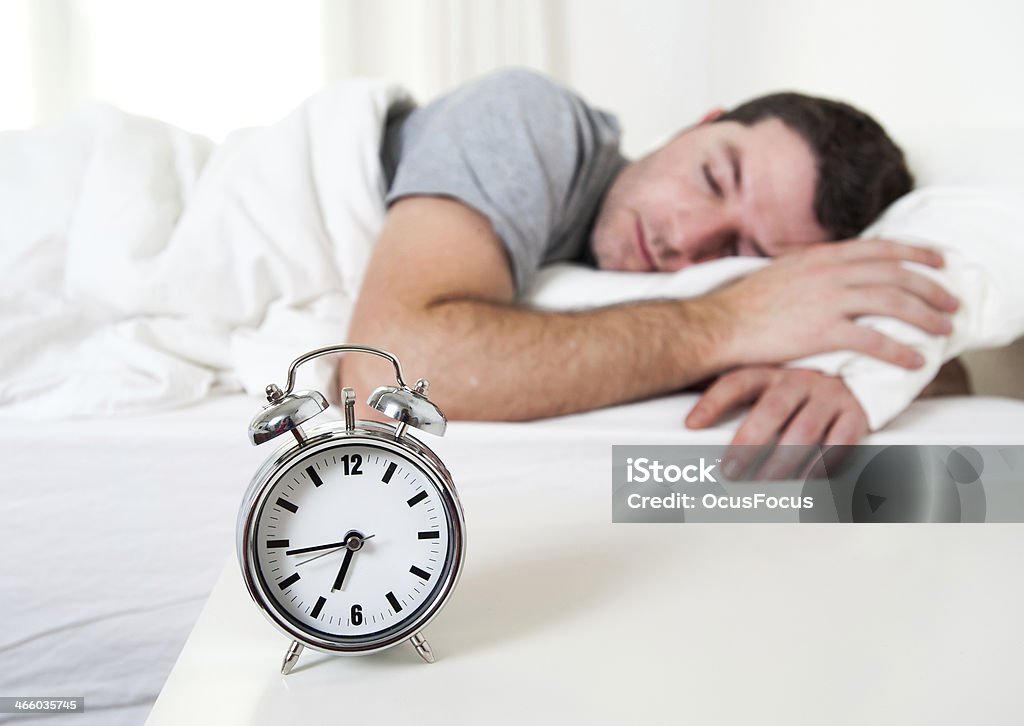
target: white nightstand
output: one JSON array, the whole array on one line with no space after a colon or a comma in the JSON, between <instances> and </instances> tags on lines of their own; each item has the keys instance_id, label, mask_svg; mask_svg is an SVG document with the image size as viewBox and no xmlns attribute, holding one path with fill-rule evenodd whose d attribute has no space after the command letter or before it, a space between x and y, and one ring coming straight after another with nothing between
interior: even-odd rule
<instances>
[{"instance_id":1,"label":"white nightstand","mask_svg":"<svg viewBox=\"0 0 1024 726\"><path fill-rule=\"evenodd\" d=\"M228 563L150 716L151 726L190 724L472 724L775 723L798 724L1019 723L1024 704L1019 682L1024 641L1024 584L1020 575L1024 527L1017 525L611 525L607 457L583 450L565 458L565 469L510 485L473 482L462 491L469 528L467 568L451 603L426 631L438 662L425 665L408 644L376 656L335 658L306 651L292 675L280 676L279 665L289 642L266 622L245 593L234 557Z\"/></svg>"}]
</instances>

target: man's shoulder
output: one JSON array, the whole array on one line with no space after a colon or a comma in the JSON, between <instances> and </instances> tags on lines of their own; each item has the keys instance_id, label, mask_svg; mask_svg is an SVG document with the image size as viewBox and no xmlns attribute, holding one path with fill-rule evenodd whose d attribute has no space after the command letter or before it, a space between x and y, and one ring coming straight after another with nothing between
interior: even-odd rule
<instances>
[{"instance_id":1,"label":"man's shoulder","mask_svg":"<svg viewBox=\"0 0 1024 726\"><path fill-rule=\"evenodd\" d=\"M494 71L465 84L462 89L466 95L487 94L495 94L508 98L539 100L545 99L562 100L577 98L573 92L550 77L538 71L522 67L511 67Z\"/></svg>"},{"instance_id":2,"label":"man's shoulder","mask_svg":"<svg viewBox=\"0 0 1024 726\"><path fill-rule=\"evenodd\" d=\"M555 135L560 127L574 127L584 120L587 126L599 126L609 135L617 135L619 131L618 123L614 116L594 108L572 90L540 72L525 68L516 67L497 70L465 84L424 107L424 116L433 116L435 112L446 117L459 116L474 123L489 117L501 121L546 129L548 133Z\"/></svg>"}]
</instances>

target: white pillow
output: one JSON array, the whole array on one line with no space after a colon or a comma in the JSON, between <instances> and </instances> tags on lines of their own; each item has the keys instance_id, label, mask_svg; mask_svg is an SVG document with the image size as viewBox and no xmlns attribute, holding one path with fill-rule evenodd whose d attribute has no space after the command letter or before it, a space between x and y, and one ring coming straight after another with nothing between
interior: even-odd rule
<instances>
[{"instance_id":1,"label":"white pillow","mask_svg":"<svg viewBox=\"0 0 1024 726\"><path fill-rule=\"evenodd\" d=\"M967 350L1005 345L1024 333L1024 188L977 188L931 187L915 191L894 203L862 236L889 238L941 249L946 255L946 267L938 271L915 265L918 270L933 277L962 300L954 319L954 333L947 337L932 336L893 318L864 317L860 321L918 349L927 360L924 368L910 371L847 350L791 361L793 367L809 367L842 377L864 408L873 431L883 426L908 406L946 361ZM559 264L544 269L524 297L527 304L550 310L586 309L631 301L699 296L763 267L768 261L755 258L728 258L687 268L675 273L631 273L599 271L575 265Z\"/></svg>"}]
</instances>

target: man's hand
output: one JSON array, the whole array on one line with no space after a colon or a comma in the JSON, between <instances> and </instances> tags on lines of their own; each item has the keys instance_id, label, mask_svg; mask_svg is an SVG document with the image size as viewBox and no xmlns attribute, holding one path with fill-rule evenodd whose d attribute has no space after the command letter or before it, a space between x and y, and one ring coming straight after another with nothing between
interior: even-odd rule
<instances>
[{"instance_id":1,"label":"man's hand","mask_svg":"<svg viewBox=\"0 0 1024 726\"><path fill-rule=\"evenodd\" d=\"M746 471L763 450L758 448L775 443L778 448L760 468L762 478L784 478L796 472L808 453L808 446L853 445L869 432L867 417L859 403L841 379L812 370L769 367L750 367L725 374L709 387L686 418L686 425L691 428L706 428L737 407L756 401L750 413L733 438L725 471L731 478Z\"/></svg>"},{"instance_id":2,"label":"man's hand","mask_svg":"<svg viewBox=\"0 0 1024 726\"><path fill-rule=\"evenodd\" d=\"M942 256L933 251L889 241L873 239L820 244L778 258L773 264L708 297L723 308L730 329L722 340L727 349L723 357L740 365L780 363L809 355L836 350L852 350L907 368L919 368L924 362L919 352L853 320L860 315L877 315L894 317L938 336L952 332L949 314L958 308L958 301L935 282L901 264L911 261L939 269L943 264Z\"/></svg>"}]
</instances>

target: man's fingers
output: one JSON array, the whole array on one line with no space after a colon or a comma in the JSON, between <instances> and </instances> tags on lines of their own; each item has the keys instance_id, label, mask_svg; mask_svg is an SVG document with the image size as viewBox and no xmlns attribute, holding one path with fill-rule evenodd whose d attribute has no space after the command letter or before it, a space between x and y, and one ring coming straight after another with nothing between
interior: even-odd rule
<instances>
[{"instance_id":1,"label":"man's fingers","mask_svg":"<svg viewBox=\"0 0 1024 726\"><path fill-rule=\"evenodd\" d=\"M784 480L801 478L810 467L812 460L820 451L819 447L810 445L785 445L777 444L772 451L770 456L762 463L758 470L752 478L760 480Z\"/></svg>"},{"instance_id":2,"label":"man's fingers","mask_svg":"<svg viewBox=\"0 0 1024 726\"><path fill-rule=\"evenodd\" d=\"M918 297L925 303L935 309L944 312L953 312L959 308L959 300L941 285L928 277L899 263L880 261L872 261L848 265L844 273L844 282L849 286L868 285L887 285L900 288Z\"/></svg>"},{"instance_id":3,"label":"man's fingers","mask_svg":"<svg viewBox=\"0 0 1024 726\"><path fill-rule=\"evenodd\" d=\"M733 481L745 479L790 479L800 477L815 463L821 466L819 447L823 445L847 445L856 443L868 430L867 419L862 409L841 380L814 371L797 369L761 369L734 372L722 378L719 389L725 391L722 401L738 401L757 396L757 401L733 438L723 458L722 471Z\"/></svg>"},{"instance_id":4,"label":"man's fingers","mask_svg":"<svg viewBox=\"0 0 1024 726\"><path fill-rule=\"evenodd\" d=\"M863 315L877 315L893 317L908 323L934 335L948 335L953 331L952 322L949 316L936 310L911 293L891 286L875 285L855 288L847 301L849 311L854 314Z\"/></svg>"},{"instance_id":5,"label":"man's fingers","mask_svg":"<svg viewBox=\"0 0 1024 726\"><path fill-rule=\"evenodd\" d=\"M935 281L911 269L900 266L894 274L897 279L893 282L909 292L915 295L935 309L946 312L955 312L960 306L960 300Z\"/></svg>"},{"instance_id":6,"label":"man's fingers","mask_svg":"<svg viewBox=\"0 0 1024 726\"><path fill-rule=\"evenodd\" d=\"M855 451L856 444L844 445L823 446L819 449L820 453L814 459L805 478L824 479L828 477L829 472L835 472L844 460Z\"/></svg>"},{"instance_id":7,"label":"man's fingers","mask_svg":"<svg viewBox=\"0 0 1024 726\"><path fill-rule=\"evenodd\" d=\"M787 426L770 457L760 466L759 477L771 480L793 478L801 474L806 468L805 464L810 456L817 454L818 448L825 436L826 432L837 416L836 399L824 395L812 396Z\"/></svg>"},{"instance_id":8,"label":"man's fingers","mask_svg":"<svg viewBox=\"0 0 1024 726\"><path fill-rule=\"evenodd\" d=\"M732 441L732 445L762 444L773 439L778 435L800 405L806 401L809 394L808 386L783 384L769 388L754 406L746 419L737 431Z\"/></svg>"},{"instance_id":9,"label":"man's fingers","mask_svg":"<svg viewBox=\"0 0 1024 726\"><path fill-rule=\"evenodd\" d=\"M838 415L835 399L831 399L824 396L813 396L801 409L789 424L778 442L780 446L796 445L820 445L824 439L827 431Z\"/></svg>"},{"instance_id":10,"label":"man's fingers","mask_svg":"<svg viewBox=\"0 0 1024 726\"><path fill-rule=\"evenodd\" d=\"M837 418L825 437L824 446L829 447L843 447L852 446L859 442L869 431L869 426L866 418L862 411L846 410Z\"/></svg>"},{"instance_id":11,"label":"man's fingers","mask_svg":"<svg viewBox=\"0 0 1024 726\"><path fill-rule=\"evenodd\" d=\"M829 471L834 471L849 454L853 452L854 448L869 431L869 425L865 414L859 405L844 408L835 419L825 436L820 455L813 463L808 476L812 478L826 478Z\"/></svg>"},{"instance_id":12,"label":"man's fingers","mask_svg":"<svg viewBox=\"0 0 1024 726\"><path fill-rule=\"evenodd\" d=\"M810 387L805 383L789 377L785 383L768 388L752 409L732 440L724 458L723 471L731 478L735 479L747 472L764 451L763 447L772 445L777 439L779 433L797 410L807 399Z\"/></svg>"},{"instance_id":13,"label":"man's fingers","mask_svg":"<svg viewBox=\"0 0 1024 726\"><path fill-rule=\"evenodd\" d=\"M849 261L861 259L894 260L919 263L934 268L942 268L944 264L944 258L940 253L926 248L882 239L857 239L848 241L830 244L838 249L836 253L840 259Z\"/></svg>"},{"instance_id":14,"label":"man's fingers","mask_svg":"<svg viewBox=\"0 0 1024 726\"><path fill-rule=\"evenodd\" d=\"M731 410L755 400L768 385L772 376L772 370L764 368L749 368L728 373L718 378L704 393L687 416L685 424L690 428L701 428L711 425Z\"/></svg>"},{"instance_id":15,"label":"man's fingers","mask_svg":"<svg viewBox=\"0 0 1024 726\"><path fill-rule=\"evenodd\" d=\"M912 347L901 344L874 329L853 322L836 326L829 337L829 349L840 350L852 350L907 369L918 369L926 363L924 357Z\"/></svg>"}]
</instances>

